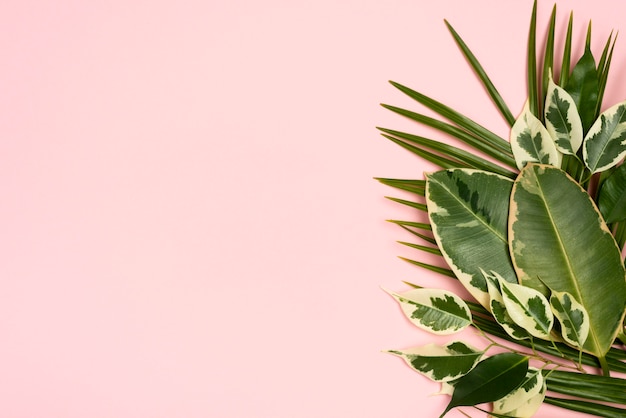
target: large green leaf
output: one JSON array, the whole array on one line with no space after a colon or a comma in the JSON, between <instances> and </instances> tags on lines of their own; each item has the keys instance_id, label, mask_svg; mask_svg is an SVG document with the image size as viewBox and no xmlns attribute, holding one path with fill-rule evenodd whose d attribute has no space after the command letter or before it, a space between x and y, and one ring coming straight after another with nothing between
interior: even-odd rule
<instances>
[{"instance_id":1,"label":"large green leaf","mask_svg":"<svg viewBox=\"0 0 626 418\"><path fill-rule=\"evenodd\" d=\"M611 346L623 319L626 302L626 275L619 250L611 234L587 192L561 170L547 165L529 164L520 173L513 187L509 220L509 236L512 259L521 283L547 293L543 284L553 291L570 293L588 312L590 326L589 333L582 349L602 359Z\"/></svg>"},{"instance_id":2,"label":"large green leaf","mask_svg":"<svg viewBox=\"0 0 626 418\"><path fill-rule=\"evenodd\" d=\"M622 164L604 181L598 193L598 206L606 222L609 223L626 220L626 165Z\"/></svg>"},{"instance_id":3,"label":"large green leaf","mask_svg":"<svg viewBox=\"0 0 626 418\"><path fill-rule=\"evenodd\" d=\"M508 281L513 282L517 281L510 259L507 235L507 223L510 192L513 184L510 179L491 173L476 170L462 169L454 169L427 174L426 197L430 221L434 235L446 261L459 280L484 307L489 307L489 296L486 283L481 271L497 271Z\"/></svg>"},{"instance_id":4,"label":"large green leaf","mask_svg":"<svg viewBox=\"0 0 626 418\"><path fill-rule=\"evenodd\" d=\"M606 170L616 165L623 159L626 154L626 101L613 106L602 113L590 129L585 137L583 145L583 156L586 166L594 173Z\"/></svg>"},{"instance_id":5,"label":"large green leaf","mask_svg":"<svg viewBox=\"0 0 626 418\"><path fill-rule=\"evenodd\" d=\"M438 335L446 335L458 332L462 330L471 324L471 312L463 300L452 292L438 289L429 289L421 288L419 289L412 289L399 294L390 292L391 296L400 304L403 312L412 323L418 327Z\"/></svg>"},{"instance_id":6,"label":"large green leaf","mask_svg":"<svg viewBox=\"0 0 626 418\"><path fill-rule=\"evenodd\" d=\"M410 367L434 381L439 382L448 382L456 379L466 374L476 365L483 355L485 351L480 351L460 341L455 341L442 346L434 344L430 344L405 350L390 350L389 353L396 355L404 359Z\"/></svg>"},{"instance_id":7,"label":"large green leaf","mask_svg":"<svg viewBox=\"0 0 626 418\"><path fill-rule=\"evenodd\" d=\"M482 361L471 371L456 382L453 395L448 405L440 418L453 408L459 406L471 406L494 401L502 398L514 390L524 382L528 367L528 358L514 353L504 353L492 356Z\"/></svg>"}]
</instances>

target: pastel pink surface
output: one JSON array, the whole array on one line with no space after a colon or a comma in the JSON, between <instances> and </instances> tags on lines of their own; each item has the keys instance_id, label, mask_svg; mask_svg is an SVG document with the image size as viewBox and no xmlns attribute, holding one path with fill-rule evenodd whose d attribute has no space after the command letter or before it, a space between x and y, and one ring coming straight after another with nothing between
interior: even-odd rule
<instances>
[{"instance_id":1,"label":"pastel pink surface","mask_svg":"<svg viewBox=\"0 0 626 418\"><path fill-rule=\"evenodd\" d=\"M515 113L525 101L525 43L532 2L456 1L237 1L29 1L0 3L0 191L0 332L0 417L217 417L221 418L436 417L448 399L428 396L439 388L380 350L426 344L432 339L403 320L398 307L379 287L402 290L404 280L436 285L440 279L397 260L396 255L414 255L394 241L410 238L384 220L412 215L382 197L393 193L371 177L418 177L431 168L379 137L374 127L420 129L379 107L378 102L416 106L385 82L390 78L431 95L505 136L509 133L448 34L442 19L447 18L474 50ZM576 46L581 48L587 19L592 18L596 52L612 29L619 30L626 7L607 1L560 1L559 23L574 9L577 17ZM625 98L623 53L615 54L605 105ZM539 28L545 28L552 3L541 2ZM554 410L544 406L537 417L554 417Z\"/></svg>"}]
</instances>

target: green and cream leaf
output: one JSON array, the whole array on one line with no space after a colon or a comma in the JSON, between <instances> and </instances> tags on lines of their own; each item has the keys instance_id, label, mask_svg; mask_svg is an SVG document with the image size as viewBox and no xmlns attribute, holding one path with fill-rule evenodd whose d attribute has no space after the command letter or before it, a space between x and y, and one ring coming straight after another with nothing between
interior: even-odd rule
<instances>
[{"instance_id":1,"label":"green and cream leaf","mask_svg":"<svg viewBox=\"0 0 626 418\"><path fill-rule=\"evenodd\" d=\"M588 169L593 173L604 171L618 164L626 155L626 101L613 106L601 114L589 130L583 141L583 159Z\"/></svg>"},{"instance_id":2,"label":"green and cream leaf","mask_svg":"<svg viewBox=\"0 0 626 418\"><path fill-rule=\"evenodd\" d=\"M535 289L517 284L509 283L500 279L499 281L505 307L508 314L514 322L533 336L546 340L550 340L550 334L554 321L554 317L549 302L544 295Z\"/></svg>"},{"instance_id":3,"label":"green and cream leaf","mask_svg":"<svg viewBox=\"0 0 626 418\"><path fill-rule=\"evenodd\" d=\"M586 340L589 332L589 317L583 305L576 301L570 293L553 291L550 300L550 304L553 312L561 324L561 330L562 336L566 342L577 348L581 348Z\"/></svg>"},{"instance_id":4,"label":"green and cream leaf","mask_svg":"<svg viewBox=\"0 0 626 418\"><path fill-rule=\"evenodd\" d=\"M458 279L477 301L485 307L489 306L489 296L485 280L480 269L498 271L507 281L516 282L517 280L510 258L507 234L507 223L510 192L513 184L511 180L499 175L478 170L462 169L451 169L428 174L426 184L426 199L432 231L444 258ZM467 236L472 236L473 240L468 240Z\"/></svg>"},{"instance_id":5,"label":"green and cream leaf","mask_svg":"<svg viewBox=\"0 0 626 418\"><path fill-rule=\"evenodd\" d=\"M483 272L485 278L487 283L488 291L490 298L489 307L494 318L506 332L510 336L515 339L528 339L529 337L528 333L514 321L508 313L503 298L500 284L501 278L497 273L493 272L489 273Z\"/></svg>"},{"instance_id":6,"label":"green and cream leaf","mask_svg":"<svg viewBox=\"0 0 626 418\"><path fill-rule=\"evenodd\" d=\"M517 166L521 170L528 162L534 162L553 165L559 167L562 160L562 154L558 151L552 138L548 131L537 117L530 111L527 102L522 112L515 122L510 133L510 141L512 150Z\"/></svg>"},{"instance_id":7,"label":"green and cream leaf","mask_svg":"<svg viewBox=\"0 0 626 418\"><path fill-rule=\"evenodd\" d=\"M434 381L443 383L452 381L468 373L481 359L484 353L460 341L455 341L443 346L434 344L403 350L390 350L389 353L396 355L404 359L409 366L430 379Z\"/></svg>"},{"instance_id":8,"label":"green and cream leaf","mask_svg":"<svg viewBox=\"0 0 626 418\"><path fill-rule=\"evenodd\" d=\"M546 385L542 372L538 369L530 367L524 380L518 388L503 398L493 403L493 413L519 418L525 418L533 416L541 405L545 397Z\"/></svg>"},{"instance_id":9,"label":"green and cream leaf","mask_svg":"<svg viewBox=\"0 0 626 418\"><path fill-rule=\"evenodd\" d=\"M575 155L582 144L583 138L583 130L582 123L573 99L566 90L556 85L550 75L548 86L545 108L545 120L546 128L553 140L557 149L564 154Z\"/></svg>"},{"instance_id":10,"label":"green and cream leaf","mask_svg":"<svg viewBox=\"0 0 626 418\"><path fill-rule=\"evenodd\" d=\"M419 288L421 289L412 289L399 294L390 292L391 296L398 302L403 312L410 321L415 325L434 334L441 335L446 335L458 332L470 325L472 321L470 309L462 299L453 293L445 290Z\"/></svg>"}]
</instances>

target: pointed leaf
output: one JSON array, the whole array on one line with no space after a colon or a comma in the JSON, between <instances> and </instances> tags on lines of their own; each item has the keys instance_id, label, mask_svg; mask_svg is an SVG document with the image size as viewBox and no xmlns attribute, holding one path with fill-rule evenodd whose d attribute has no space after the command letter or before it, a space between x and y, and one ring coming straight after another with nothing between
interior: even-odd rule
<instances>
[{"instance_id":1,"label":"pointed leaf","mask_svg":"<svg viewBox=\"0 0 626 418\"><path fill-rule=\"evenodd\" d=\"M458 378L468 373L480 360L484 353L460 341L456 341L443 346L431 344L406 350L390 350L389 352L403 358L410 367L432 380L438 382L449 382Z\"/></svg>"},{"instance_id":2,"label":"pointed leaf","mask_svg":"<svg viewBox=\"0 0 626 418\"><path fill-rule=\"evenodd\" d=\"M626 165L622 164L603 182L598 194L598 207L604 218L607 223L611 223L626 220Z\"/></svg>"},{"instance_id":3,"label":"pointed leaf","mask_svg":"<svg viewBox=\"0 0 626 418\"><path fill-rule=\"evenodd\" d=\"M603 171L616 165L623 159L626 154L626 101L613 106L601 114L597 121L595 122L585 137L583 148L583 158L586 165L592 173Z\"/></svg>"},{"instance_id":4,"label":"pointed leaf","mask_svg":"<svg viewBox=\"0 0 626 418\"><path fill-rule=\"evenodd\" d=\"M539 291L522 285L510 283L500 280L500 284L504 302L507 312L516 324L520 326L530 334L538 338L546 340L550 339L549 335L553 325L554 318L548 300Z\"/></svg>"},{"instance_id":5,"label":"pointed leaf","mask_svg":"<svg viewBox=\"0 0 626 418\"><path fill-rule=\"evenodd\" d=\"M513 320L507 311L502 293L500 282L502 280L497 273L493 272L490 274L483 272L483 274L486 280L490 299L489 307L494 318L511 337L518 340L530 338L529 337L528 333Z\"/></svg>"},{"instance_id":6,"label":"pointed leaf","mask_svg":"<svg viewBox=\"0 0 626 418\"><path fill-rule=\"evenodd\" d=\"M506 234L509 199L512 183L509 179L495 174L475 170L453 169L434 173L427 175L426 197L430 220L434 235L446 261L459 280L478 301L485 307L490 303L485 280L480 269L499 271L506 280L513 282L517 281L510 259ZM479 246L474 244L480 242Z\"/></svg>"},{"instance_id":7,"label":"pointed leaf","mask_svg":"<svg viewBox=\"0 0 626 418\"><path fill-rule=\"evenodd\" d=\"M536 162L553 165L560 167L562 155L557 149L549 133L540 120L532 114L527 103L523 111L516 121L511 130L510 137L511 146L518 169L522 169L527 162Z\"/></svg>"},{"instance_id":8,"label":"pointed leaf","mask_svg":"<svg viewBox=\"0 0 626 418\"><path fill-rule=\"evenodd\" d=\"M507 415L513 417L531 417L541 405L545 396L546 386L543 375L539 369L533 368L529 368L524 380L520 386L512 392L503 398L494 402L493 412L498 414Z\"/></svg>"},{"instance_id":9,"label":"pointed leaf","mask_svg":"<svg viewBox=\"0 0 626 418\"><path fill-rule=\"evenodd\" d=\"M560 292L554 291L550 298L550 304L555 315L561 324L561 332L564 340L573 346L578 348L582 347L588 336L589 330L589 317L583 305L576 301L574 297L569 293L565 292Z\"/></svg>"},{"instance_id":10,"label":"pointed leaf","mask_svg":"<svg viewBox=\"0 0 626 418\"><path fill-rule=\"evenodd\" d=\"M524 381L528 368L528 358L514 353L505 353L492 356L482 361L471 371L456 382L452 398L441 417L453 408L459 406L471 406L494 401L502 398L514 390Z\"/></svg>"},{"instance_id":11,"label":"pointed leaf","mask_svg":"<svg viewBox=\"0 0 626 418\"><path fill-rule=\"evenodd\" d=\"M582 123L574 102L570 95L563 89L555 84L550 76L548 86L545 109L545 116L546 128L553 139L558 150L562 153L571 155L575 155L582 144L583 138L583 134Z\"/></svg>"},{"instance_id":12,"label":"pointed leaf","mask_svg":"<svg viewBox=\"0 0 626 418\"><path fill-rule=\"evenodd\" d=\"M590 49L586 48L584 54L576 64L565 88L571 96L576 104L582 123L584 132L586 132L596 118L596 107L598 99L599 87L599 77L593 56Z\"/></svg>"},{"instance_id":13,"label":"pointed leaf","mask_svg":"<svg viewBox=\"0 0 626 418\"><path fill-rule=\"evenodd\" d=\"M512 259L521 284L545 292L545 285L554 292L568 292L583 305L589 315L590 325L589 335L582 350L603 358L612 344L623 318L626 299L626 287L624 266L616 243L587 192L561 170L547 165L529 164L520 173L513 188L509 218L509 236Z\"/></svg>"},{"instance_id":14,"label":"pointed leaf","mask_svg":"<svg viewBox=\"0 0 626 418\"><path fill-rule=\"evenodd\" d=\"M422 329L438 335L446 335L458 332L464 329L471 324L471 313L465 302L458 296L448 291L436 289L423 289L412 289L400 294L391 293L401 306L403 312L412 323Z\"/></svg>"}]
</instances>

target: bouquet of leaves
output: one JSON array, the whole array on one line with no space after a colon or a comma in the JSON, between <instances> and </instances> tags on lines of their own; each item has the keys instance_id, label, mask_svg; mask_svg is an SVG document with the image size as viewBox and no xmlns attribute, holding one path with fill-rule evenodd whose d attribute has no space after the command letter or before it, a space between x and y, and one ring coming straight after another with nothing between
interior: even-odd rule
<instances>
[{"instance_id":1,"label":"bouquet of leaves","mask_svg":"<svg viewBox=\"0 0 626 418\"><path fill-rule=\"evenodd\" d=\"M577 60L572 57L572 15L569 20L563 53L555 54L555 6L540 59L536 55L536 1L532 11L528 42L527 69L528 99L520 115L515 118L471 51L447 21L449 31L496 106L511 127L508 141L463 115L429 97L397 83L391 84L443 118L439 119L385 104L387 109L446 134L450 141L443 142L400 131L380 128L383 136L442 169L417 180L378 178L382 183L417 195L416 201L391 199L427 214L427 222L392 220L422 242L406 244L419 251L443 257L449 269L414 259L410 262L458 280L472 296L466 300L449 291L412 285L410 290L392 294L408 318L418 327L440 335L453 334L471 326L488 342L482 350L454 338L444 346L433 344L389 352L403 358L413 369L443 385L443 392L452 396L441 416L457 406L471 406L483 410L481 404L493 403L489 415L497 417L531 417L543 403L602 417L626 417L626 380L618 376L626 372L624 319L626 308L626 275L623 256L626 234L626 101L602 110L602 100L616 40L611 34L597 62L591 51L591 24L588 29L584 53Z\"/></svg>"}]
</instances>

